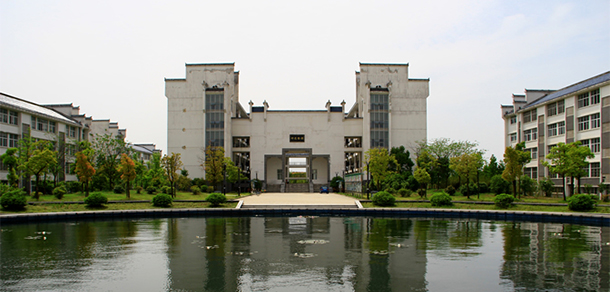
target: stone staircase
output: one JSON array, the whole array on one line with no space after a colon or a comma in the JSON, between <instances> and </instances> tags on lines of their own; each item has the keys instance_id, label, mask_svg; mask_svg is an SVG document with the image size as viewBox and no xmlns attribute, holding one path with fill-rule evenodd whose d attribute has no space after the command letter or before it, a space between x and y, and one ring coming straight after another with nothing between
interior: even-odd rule
<instances>
[{"instance_id":1,"label":"stone staircase","mask_svg":"<svg viewBox=\"0 0 610 292\"><path fill-rule=\"evenodd\" d=\"M293 183L291 184L285 184L285 188L284 192L289 193L309 193L310 191L310 185L307 183Z\"/></svg>"}]
</instances>

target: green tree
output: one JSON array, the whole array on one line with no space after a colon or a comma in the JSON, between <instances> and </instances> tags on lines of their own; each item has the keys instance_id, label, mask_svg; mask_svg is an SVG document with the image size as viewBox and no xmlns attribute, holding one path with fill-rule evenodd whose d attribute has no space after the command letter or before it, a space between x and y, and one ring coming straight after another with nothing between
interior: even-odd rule
<instances>
[{"instance_id":1,"label":"green tree","mask_svg":"<svg viewBox=\"0 0 610 292\"><path fill-rule=\"evenodd\" d=\"M565 177L571 177L570 189L570 193L574 194L574 179L580 179L585 172L583 168L588 165L587 158L593 158L594 154L590 151L589 147L584 147L580 146L580 142L574 142L569 144L559 143L554 147L552 147L547 157L548 161L543 162L543 165L547 166L552 173L555 173L560 175L562 179L563 189L563 196L564 200L567 200L565 182ZM579 182L579 189L580 187L580 180Z\"/></svg>"},{"instance_id":2,"label":"green tree","mask_svg":"<svg viewBox=\"0 0 610 292\"><path fill-rule=\"evenodd\" d=\"M421 187L421 191L424 195L421 197L425 197L425 195L427 191L427 186L430 182L431 181L431 177L424 168L417 168L414 174L415 179L417 180Z\"/></svg>"},{"instance_id":3,"label":"green tree","mask_svg":"<svg viewBox=\"0 0 610 292\"><path fill-rule=\"evenodd\" d=\"M390 163L390 170L397 170L402 173L406 172L412 175L412 169L415 163L411 160L409 151L405 149L405 147L401 145L400 147L392 147L390 151L390 155L394 156L395 160L396 160L397 164Z\"/></svg>"},{"instance_id":4,"label":"green tree","mask_svg":"<svg viewBox=\"0 0 610 292\"><path fill-rule=\"evenodd\" d=\"M466 185L469 186L470 180L474 178L478 174L478 170L483 166L483 160L481 154L476 152L471 153L465 153L460 156L451 158L451 168L457 173L466 179ZM469 199L470 193L470 187L467 188L467 196Z\"/></svg>"},{"instance_id":5,"label":"green tree","mask_svg":"<svg viewBox=\"0 0 610 292\"><path fill-rule=\"evenodd\" d=\"M120 178L120 174L118 170L118 166L120 162L121 155L130 153L129 145L125 142L123 136L114 136L111 134L105 134L103 135L98 135L94 138L93 147L95 151L95 158L97 169L97 175L101 175L104 179L106 183L105 188L108 189L114 189L115 184Z\"/></svg>"},{"instance_id":6,"label":"green tree","mask_svg":"<svg viewBox=\"0 0 610 292\"><path fill-rule=\"evenodd\" d=\"M18 161L18 159L16 155L18 151L18 148L8 148L4 154L0 155L0 160L8 169L7 179L10 186L17 187L18 185L18 176L16 172Z\"/></svg>"},{"instance_id":7,"label":"green tree","mask_svg":"<svg viewBox=\"0 0 610 292\"><path fill-rule=\"evenodd\" d=\"M131 181L133 181L136 177L135 163L127 154L123 153L121 157L119 169L119 173L121 174L120 178L125 182L125 190L127 199L130 199L130 187Z\"/></svg>"},{"instance_id":8,"label":"green tree","mask_svg":"<svg viewBox=\"0 0 610 292\"><path fill-rule=\"evenodd\" d=\"M585 169L588 165L587 159L594 158L595 155L592 152L589 147L581 146L581 142L577 141L569 144L568 157L570 161L570 165L568 174L571 176L571 194L574 194L574 180L577 179L578 181L578 193L581 193L581 177L587 173Z\"/></svg>"},{"instance_id":9,"label":"green tree","mask_svg":"<svg viewBox=\"0 0 610 292\"><path fill-rule=\"evenodd\" d=\"M49 149L37 149L33 151L32 155L29 159L25 164L21 165L22 169L31 174L35 176L36 182L36 190L34 198L39 199L40 185L40 176L46 172L53 165L57 163L56 154L55 152Z\"/></svg>"},{"instance_id":10,"label":"green tree","mask_svg":"<svg viewBox=\"0 0 610 292\"><path fill-rule=\"evenodd\" d=\"M476 148L478 147L478 142L462 141L454 141L448 138L439 138L428 142L424 141L416 142L418 144L418 148L416 151L418 158L424 151L430 153L436 160L434 167L426 170L431 174L432 180L432 184L440 185L442 181L445 188L446 188L449 182L449 178L452 174L452 170L450 166L450 162L451 158L458 157L464 154L478 153L482 155L484 152Z\"/></svg>"},{"instance_id":11,"label":"green tree","mask_svg":"<svg viewBox=\"0 0 610 292\"><path fill-rule=\"evenodd\" d=\"M205 157L202 165L205 172L205 179L209 182L215 187L223 180L223 169L225 161L224 156L224 147L215 147L209 146L205 151Z\"/></svg>"},{"instance_id":12,"label":"green tree","mask_svg":"<svg viewBox=\"0 0 610 292\"><path fill-rule=\"evenodd\" d=\"M150 187L158 188L164 185L165 181L164 169L162 168L161 161L161 155L158 153L153 153L151 158L147 164L148 170L145 176L145 185L147 188Z\"/></svg>"},{"instance_id":13,"label":"green tree","mask_svg":"<svg viewBox=\"0 0 610 292\"><path fill-rule=\"evenodd\" d=\"M516 145L515 148L510 147L506 147L504 155L505 170L502 173L502 177L507 181L512 183L513 187L513 195L517 197L517 182L519 178L523 175L523 166L531 160L531 156L529 152L523 151L526 143L523 142Z\"/></svg>"},{"instance_id":14,"label":"green tree","mask_svg":"<svg viewBox=\"0 0 610 292\"><path fill-rule=\"evenodd\" d=\"M373 177L372 179L376 182L377 187L380 191L382 189L381 182L384 181L387 176L396 171L389 170L389 166L393 163L395 165L399 165L394 157L390 155L387 149L379 148L371 148L365 152L365 161L368 166L364 169L369 172Z\"/></svg>"},{"instance_id":15,"label":"green tree","mask_svg":"<svg viewBox=\"0 0 610 292\"><path fill-rule=\"evenodd\" d=\"M505 167L502 161L498 162L496 157L492 154L490 158L490 160L488 164L484 166L483 171L483 172L488 178L492 178L496 175L501 175Z\"/></svg>"},{"instance_id":16,"label":"green tree","mask_svg":"<svg viewBox=\"0 0 610 292\"><path fill-rule=\"evenodd\" d=\"M176 183L179 177L178 171L182 168L183 164L180 157L180 153L173 153L173 151L171 155L165 155L162 160L162 165L165 170L167 179L170 182L171 194L174 199L176 196Z\"/></svg>"}]
</instances>

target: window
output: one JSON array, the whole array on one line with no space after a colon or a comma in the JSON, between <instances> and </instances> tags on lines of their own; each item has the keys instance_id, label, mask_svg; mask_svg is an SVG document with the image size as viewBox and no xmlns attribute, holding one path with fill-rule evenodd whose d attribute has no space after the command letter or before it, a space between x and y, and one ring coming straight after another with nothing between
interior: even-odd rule
<instances>
[{"instance_id":1,"label":"window","mask_svg":"<svg viewBox=\"0 0 610 292\"><path fill-rule=\"evenodd\" d=\"M18 147L18 142L19 136L15 134L0 132L0 147L5 147L14 148Z\"/></svg>"},{"instance_id":2,"label":"window","mask_svg":"<svg viewBox=\"0 0 610 292\"><path fill-rule=\"evenodd\" d=\"M509 135L510 141L511 142L515 142L517 141L517 137L516 133L513 133Z\"/></svg>"},{"instance_id":3,"label":"window","mask_svg":"<svg viewBox=\"0 0 610 292\"><path fill-rule=\"evenodd\" d=\"M558 145L548 145L547 150L547 154L551 153L551 149L557 146Z\"/></svg>"},{"instance_id":4,"label":"window","mask_svg":"<svg viewBox=\"0 0 610 292\"><path fill-rule=\"evenodd\" d=\"M361 143L362 139L362 137L345 137L345 143L344 147L349 148L360 148L362 147Z\"/></svg>"},{"instance_id":5,"label":"window","mask_svg":"<svg viewBox=\"0 0 610 292\"><path fill-rule=\"evenodd\" d=\"M591 124L591 128L599 128L601 126L601 122L600 115L601 114L597 113L590 116Z\"/></svg>"},{"instance_id":6,"label":"window","mask_svg":"<svg viewBox=\"0 0 610 292\"><path fill-rule=\"evenodd\" d=\"M582 131L601 127L601 123L600 114L598 113L587 116L581 117L578 118L578 127L579 131Z\"/></svg>"},{"instance_id":7,"label":"window","mask_svg":"<svg viewBox=\"0 0 610 292\"><path fill-rule=\"evenodd\" d=\"M371 91L370 98L370 140L371 148L377 147L384 148L389 148L389 115L388 111L389 107L389 92L385 89L378 88L377 90Z\"/></svg>"},{"instance_id":8,"label":"window","mask_svg":"<svg viewBox=\"0 0 610 292\"><path fill-rule=\"evenodd\" d=\"M548 136L554 136L561 135L565 134L565 122L563 121L561 122L555 123L548 126Z\"/></svg>"},{"instance_id":9,"label":"window","mask_svg":"<svg viewBox=\"0 0 610 292\"><path fill-rule=\"evenodd\" d=\"M344 158L345 168L344 167L345 173L356 173L360 172L362 156L362 152L345 152Z\"/></svg>"},{"instance_id":10,"label":"window","mask_svg":"<svg viewBox=\"0 0 610 292\"><path fill-rule=\"evenodd\" d=\"M50 121L49 124L49 132L55 133L56 131L56 122L52 121Z\"/></svg>"},{"instance_id":11,"label":"window","mask_svg":"<svg viewBox=\"0 0 610 292\"><path fill-rule=\"evenodd\" d=\"M0 147L8 147L8 133L0 132Z\"/></svg>"},{"instance_id":12,"label":"window","mask_svg":"<svg viewBox=\"0 0 610 292\"><path fill-rule=\"evenodd\" d=\"M547 107L547 110L548 116L551 116L563 113L565 112L565 108L564 101L562 100L557 102L549 104Z\"/></svg>"},{"instance_id":13,"label":"window","mask_svg":"<svg viewBox=\"0 0 610 292\"><path fill-rule=\"evenodd\" d=\"M592 153L599 153L601 150L601 139L599 138L593 138L591 139L581 140L581 146L589 147Z\"/></svg>"},{"instance_id":14,"label":"window","mask_svg":"<svg viewBox=\"0 0 610 292\"><path fill-rule=\"evenodd\" d=\"M283 180L283 174L282 169L277 169L277 180Z\"/></svg>"},{"instance_id":15,"label":"window","mask_svg":"<svg viewBox=\"0 0 610 292\"><path fill-rule=\"evenodd\" d=\"M316 174L318 174L317 169L313 169L312 171L311 178L312 180L316 180L318 179L318 175Z\"/></svg>"},{"instance_id":16,"label":"window","mask_svg":"<svg viewBox=\"0 0 610 292\"><path fill-rule=\"evenodd\" d=\"M537 174L537 167L533 167L531 168L524 168L523 172L524 174L524 175L528 176L533 179L536 179L538 175Z\"/></svg>"},{"instance_id":17,"label":"window","mask_svg":"<svg viewBox=\"0 0 610 292\"><path fill-rule=\"evenodd\" d=\"M524 133L524 141L529 141L538 139L537 138L537 128L533 128L531 129L526 130L522 133Z\"/></svg>"},{"instance_id":18,"label":"window","mask_svg":"<svg viewBox=\"0 0 610 292\"><path fill-rule=\"evenodd\" d=\"M578 95L578 106L579 108L584 107L591 105L598 104L600 103L600 92L599 88L588 92L586 92L582 94Z\"/></svg>"},{"instance_id":19,"label":"window","mask_svg":"<svg viewBox=\"0 0 610 292\"><path fill-rule=\"evenodd\" d=\"M18 125L18 113L14 111L3 108L0 108L0 123L7 123L9 124Z\"/></svg>"},{"instance_id":20,"label":"window","mask_svg":"<svg viewBox=\"0 0 610 292\"><path fill-rule=\"evenodd\" d=\"M523 113L523 119L524 123L533 122L531 121L536 121L537 117L537 111L536 109L532 109L534 110L527 111Z\"/></svg>"},{"instance_id":21,"label":"window","mask_svg":"<svg viewBox=\"0 0 610 292\"><path fill-rule=\"evenodd\" d=\"M537 159L538 154L537 147L533 147L535 148L525 149L525 151L530 153L531 159Z\"/></svg>"},{"instance_id":22,"label":"window","mask_svg":"<svg viewBox=\"0 0 610 292\"><path fill-rule=\"evenodd\" d=\"M206 130L205 132L206 146L210 146L217 147L215 146L225 147L224 142L224 115L225 117L224 108L224 90L214 88L206 90L205 99L205 124Z\"/></svg>"},{"instance_id":23,"label":"window","mask_svg":"<svg viewBox=\"0 0 610 292\"><path fill-rule=\"evenodd\" d=\"M511 118L510 116L510 124L515 124L516 122L516 116L512 116Z\"/></svg>"},{"instance_id":24,"label":"window","mask_svg":"<svg viewBox=\"0 0 610 292\"><path fill-rule=\"evenodd\" d=\"M589 166L590 170L589 171L590 177L600 177L600 163L598 162L594 163L590 163Z\"/></svg>"},{"instance_id":25,"label":"window","mask_svg":"<svg viewBox=\"0 0 610 292\"><path fill-rule=\"evenodd\" d=\"M250 137L233 137L233 147L236 148L245 148L250 147Z\"/></svg>"}]
</instances>

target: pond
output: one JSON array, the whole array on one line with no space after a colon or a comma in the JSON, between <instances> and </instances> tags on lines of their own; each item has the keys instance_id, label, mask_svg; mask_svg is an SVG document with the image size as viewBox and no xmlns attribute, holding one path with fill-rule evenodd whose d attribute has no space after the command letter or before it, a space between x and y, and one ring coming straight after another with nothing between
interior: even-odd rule
<instances>
[{"instance_id":1,"label":"pond","mask_svg":"<svg viewBox=\"0 0 610 292\"><path fill-rule=\"evenodd\" d=\"M556 223L512 222L466 219L341 217L253 217L219 218L188 217L179 218L134 219L2 225L0 236L0 291L69 290L74 291L423 291L610 291L610 227L586 226Z\"/></svg>"}]
</instances>

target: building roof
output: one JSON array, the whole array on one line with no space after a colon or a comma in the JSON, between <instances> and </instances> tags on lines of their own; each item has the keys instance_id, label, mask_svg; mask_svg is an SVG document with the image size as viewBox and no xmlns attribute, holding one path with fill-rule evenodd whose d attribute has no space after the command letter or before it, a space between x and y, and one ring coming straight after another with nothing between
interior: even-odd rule
<instances>
[{"instance_id":1,"label":"building roof","mask_svg":"<svg viewBox=\"0 0 610 292\"><path fill-rule=\"evenodd\" d=\"M71 119L58 112L53 109L24 100L18 98L4 93L0 93L0 104L7 107L26 112L39 116L41 116L65 123L75 125L81 125L76 121Z\"/></svg>"},{"instance_id":2,"label":"building roof","mask_svg":"<svg viewBox=\"0 0 610 292\"><path fill-rule=\"evenodd\" d=\"M566 96L574 93L586 88L591 87L604 82L610 81L610 71L598 75L583 81L573 84L562 89L557 90L543 96L535 100L523 107L524 109L538 105L552 100L558 98Z\"/></svg>"}]
</instances>

